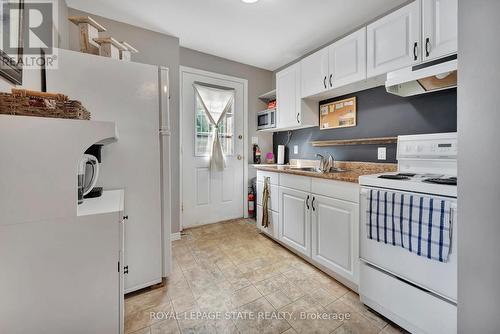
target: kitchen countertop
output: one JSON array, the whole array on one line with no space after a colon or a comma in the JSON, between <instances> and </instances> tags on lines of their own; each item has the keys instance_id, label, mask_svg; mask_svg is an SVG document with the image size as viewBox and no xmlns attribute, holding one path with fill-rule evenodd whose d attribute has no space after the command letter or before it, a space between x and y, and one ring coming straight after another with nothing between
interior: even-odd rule
<instances>
[{"instance_id":1,"label":"kitchen countertop","mask_svg":"<svg viewBox=\"0 0 500 334\"><path fill-rule=\"evenodd\" d=\"M328 173L324 173L300 170L291 168L297 166L283 165L277 165L273 166L265 165L253 165L256 169L264 171L283 173L320 178L339 181L358 183L359 176L373 174L388 172L393 172L397 171L397 164L383 163L350 162L337 161L335 167L347 170L344 172ZM311 167L302 165L301 167Z\"/></svg>"}]
</instances>

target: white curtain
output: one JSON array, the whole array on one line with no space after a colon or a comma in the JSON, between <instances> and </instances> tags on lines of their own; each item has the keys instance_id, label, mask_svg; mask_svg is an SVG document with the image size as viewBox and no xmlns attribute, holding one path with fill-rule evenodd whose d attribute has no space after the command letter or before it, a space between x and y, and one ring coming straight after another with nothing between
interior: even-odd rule
<instances>
[{"instance_id":1,"label":"white curtain","mask_svg":"<svg viewBox=\"0 0 500 334\"><path fill-rule=\"evenodd\" d=\"M200 102L210 123L213 126L211 140L212 139L210 157L210 169L214 171L223 171L226 166L226 163L224 154L218 131L227 113L231 110L234 100L234 89L221 89L194 83L196 84L193 84L195 95Z\"/></svg>"}]
</instances>

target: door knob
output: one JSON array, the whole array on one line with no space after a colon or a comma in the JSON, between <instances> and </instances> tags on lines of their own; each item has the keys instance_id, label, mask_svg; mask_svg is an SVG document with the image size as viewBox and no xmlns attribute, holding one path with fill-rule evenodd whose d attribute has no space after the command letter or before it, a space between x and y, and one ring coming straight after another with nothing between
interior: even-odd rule
<instances>
[{"instance_id":1,"label":"door knob","mask_svg":"<svg viewBox=\"0 0 500 334\"><path fill-rule=\"evenodd\" d=\"M241 139L244 137L242 135L238 135L238 139L242 140Z\"/></svg>"},{"instance_id":2,"label":"door knob","mask_svg":"<svg viewBox=\"0 0 500 334\"><path fill-rule=\"evenodd\" d=\"M237 158L238 160L242 160L242 156L239 154L238 153Z\"/></svg>"}]
</instances>

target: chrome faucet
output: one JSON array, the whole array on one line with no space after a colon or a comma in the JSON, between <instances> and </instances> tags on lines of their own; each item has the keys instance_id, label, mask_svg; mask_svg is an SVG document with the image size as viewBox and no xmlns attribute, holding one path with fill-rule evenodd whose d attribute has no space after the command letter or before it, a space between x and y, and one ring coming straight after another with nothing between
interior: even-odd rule
<instances>
[{"instance_id":1,"label":"chrome faucet","mask_svg":"<svg viewBox=\"0 0 500 334\"><path fill-rule=\"evenodd\" d=\"M334 163L335 165L334 158L330 153L328 159L324 158L326 157L320 154L315 155L320 158L319 170L323 173L330 172L330 170L334 168Z\"/></svg>"}]
</instances>

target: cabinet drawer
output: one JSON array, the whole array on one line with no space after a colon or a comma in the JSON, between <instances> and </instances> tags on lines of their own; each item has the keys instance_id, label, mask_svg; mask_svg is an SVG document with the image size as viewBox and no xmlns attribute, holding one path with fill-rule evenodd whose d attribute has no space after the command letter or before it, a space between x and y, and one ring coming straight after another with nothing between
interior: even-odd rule
<instances>
[{"instance_id":1,"label":"cabinet drawer","mask_svg":"<svg viewBox=\"0 0 500 334\"><path fill-rule=\"evenodd\" d=\"M310 192L311 188L311 178L306 176L300 176L288 174L280 174L280 186L303 191L308 192Z\"/></svg>"},{"instance_id":2,"label":"cabinet drawer","mask_svg":"<svg viewBox=\"0 0 500 334\"><path fill-rule=\"evenodd\" d=\"M332 180L328 180L313 178L311 184L311 191L312 193L355 203L359 203L359 185L356 183L338 181Z\"/></svg>"},{"instance_id":3,"label":"cabinet drawer","mask_svg":"<svg viewBox=\"0 0 500 334\"><path fill-rule=\"evenodd\" d=\"M257 171L257 182L264 182L264 179L267 177L271 178L270 179L270 183L273 185L278 185L279 183L279 175L278 173L263 171L258 170L260 171Z\"/></svg>"},{"instance_id":4,"label":"cabinet drawer","mask_svg":"<svg viewBox=\"0 0 500 334\"><path fill-rule=\"evenodd\" d=\"M272 185L271 183L270 190L269 209L274 211L279 212L279 189L277 185ZM262 182L257 182L257 204L261 206L262 206L263 200L263 195L264 183Z\"/></svg>"},{"instance_id":5,"label":"cabinet drawer","mask_svg":"<svg viewBox=\"0 0 500 334\"><path fill-rule=\"evenodd\" d=\"M269 216L268 214L269 220L269 226L266 228L262 226L262 217L263 213L262 206L258 205L257 206L257 217L256 224L258 229L270 236L276 239L278 239L278 233L279 215L278 213L270 210L268 210Z\"/></svg>"}]
</instances>

